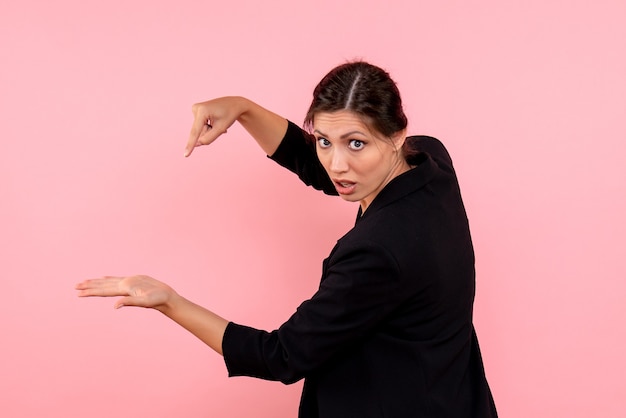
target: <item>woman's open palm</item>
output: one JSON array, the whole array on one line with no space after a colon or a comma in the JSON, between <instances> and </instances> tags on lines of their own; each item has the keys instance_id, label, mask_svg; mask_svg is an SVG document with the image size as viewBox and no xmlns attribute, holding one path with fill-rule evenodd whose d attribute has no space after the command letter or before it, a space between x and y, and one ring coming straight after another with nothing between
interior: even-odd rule
<instances>
[{"instance_id":1,"label":"woman's open palm","mask_svg":"<svg viewBox=\"0 0 626 418\"><path fill-rule=\"evenodd\" d=\"M160 310L164 309L170 299L175 293L173 289L167 285L151 277L143 275L121 277L107 276L102 278L86 280L76 285L79 297L91 297L96 296L103 297L107 297L122 296L115 304L115 308L119 308L123 306L135 306Z\"/></svg>"}]
</instances>

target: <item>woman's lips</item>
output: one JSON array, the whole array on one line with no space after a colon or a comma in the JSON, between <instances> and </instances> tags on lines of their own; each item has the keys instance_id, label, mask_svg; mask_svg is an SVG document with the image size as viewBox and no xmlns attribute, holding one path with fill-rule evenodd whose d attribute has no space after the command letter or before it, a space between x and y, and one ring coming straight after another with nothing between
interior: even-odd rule
<instances>
[{"instance_id":1,"label":"woman's lips","mask_svg":"<svg viewBox=\"0 0 626 418\"><path fill-rule=\"evenodd\" d=\"M353 193L354 193L356 187L356 183L344 180L334 180L335 187L337 191L340 195L349 195Z\"/></svg>"}]
</instances>

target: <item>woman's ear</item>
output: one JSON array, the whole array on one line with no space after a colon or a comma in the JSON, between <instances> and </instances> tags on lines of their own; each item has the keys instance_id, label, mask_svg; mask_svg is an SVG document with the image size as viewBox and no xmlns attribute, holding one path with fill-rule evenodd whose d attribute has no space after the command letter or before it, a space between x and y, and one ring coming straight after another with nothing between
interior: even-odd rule
<instances>
[{"instance_id":1,"label":"woman's ear","mask_svg":"<svg viewBox=\"0 0 626 418\"><path fill-rule=\"evenodd\" d=\"M403 146L406 139L406 132L407 132L406 128L392 134L391 139L393 143L396 150L401 150Z\"/></svg>"}]
</instances>

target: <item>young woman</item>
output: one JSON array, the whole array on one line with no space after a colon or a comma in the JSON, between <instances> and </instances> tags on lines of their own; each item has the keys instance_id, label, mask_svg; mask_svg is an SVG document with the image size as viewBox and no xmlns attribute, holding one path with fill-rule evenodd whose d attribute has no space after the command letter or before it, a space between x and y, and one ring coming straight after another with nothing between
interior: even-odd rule
<instances>
[{"instance_id":1,"label":"young woman","mask_svg":"<svg viewBox=\"0 0 626 418\"><path fill-rule=\"evenodd\" d=\"M306 131L256 104L239 97L225 97L192 106L195 118L185 153L188 157L195 147L210 144L238 120L272 159L297 174L306 185L360 204L356 225L341 238L323 263L321 287L277 330L268 332L232 323L178 295L171 287L147 276L109 277L85 281L77 285L78 296L122 296L115 306L141 306L159 310L223 355L230 376L244 375L290 383L305 378L299 417L347 418L352 417L497 417L497 413L485 375L472 319L475 280L474 255L466 216L452 162L442 143L432 137L406 135L407 122L396 85L384 70L364 62L352 62L333 69L318 85L305 120Z\"/></svg>"}]
</instances>

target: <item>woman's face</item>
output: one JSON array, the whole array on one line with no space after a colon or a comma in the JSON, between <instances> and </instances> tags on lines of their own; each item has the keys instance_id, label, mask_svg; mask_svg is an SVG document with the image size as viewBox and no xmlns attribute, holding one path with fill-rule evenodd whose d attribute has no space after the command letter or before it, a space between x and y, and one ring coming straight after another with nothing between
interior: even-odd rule
<instances>
[{"instance_id":1,"label":"woman's face","mask_svg":"<svg viewBox=\"0 0 626 418\"><path fill-rule=\"evenodd\" d=\"M405 139L405 130L398 132L391 138L387 138L370 127L361 117L351 111L344 110L335 112L322 112L314 114L313 133L316 138L316 148L318 157L335 186L338 193L346 201L360 201L363 212L389 181L410 168L403 157L401 149Z\"/></svg>"}]
</instances>

